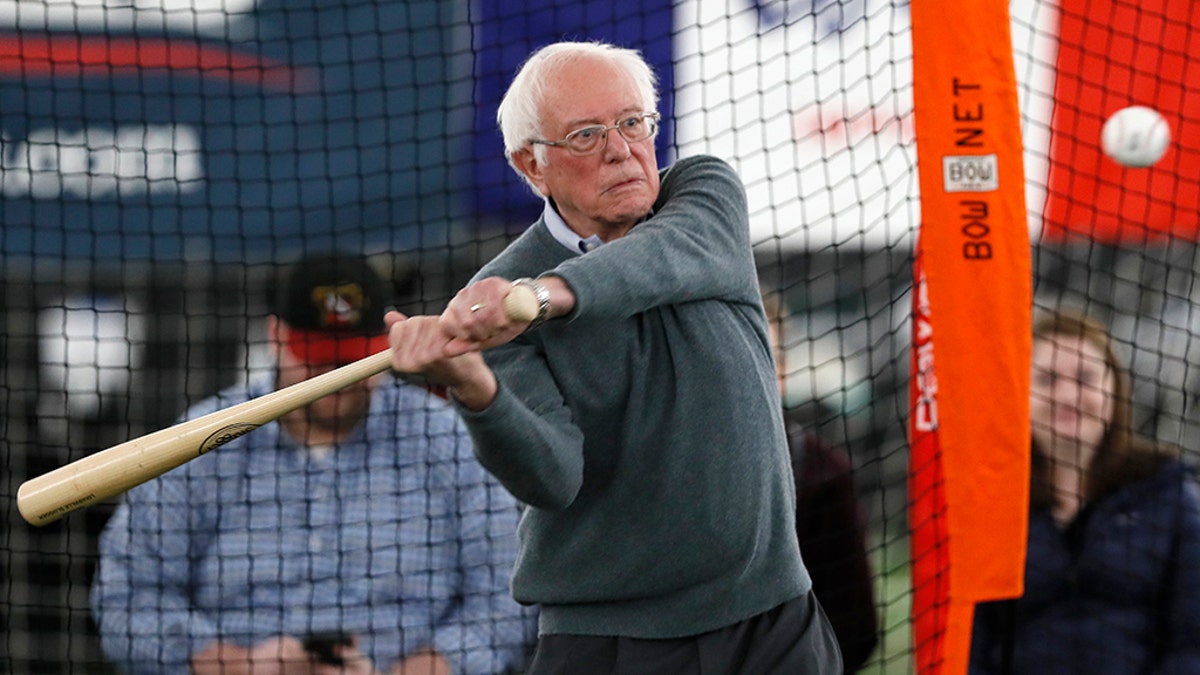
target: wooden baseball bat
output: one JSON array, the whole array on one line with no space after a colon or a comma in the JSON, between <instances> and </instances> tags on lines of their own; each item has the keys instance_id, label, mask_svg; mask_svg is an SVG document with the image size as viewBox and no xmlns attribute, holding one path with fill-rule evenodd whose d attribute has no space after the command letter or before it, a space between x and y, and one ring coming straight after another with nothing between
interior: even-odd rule
<instances>
[{"instance_id":1,"label":"wooden baseball bat","mask_svg":"<svg viewBox=\"0 0 1200 675\"><path fill-rule=\"evenodd\" d=\"M286 414L360 381L387 370L391 362L391 350L386 350L309 379L259 397L116 445L24 482L18 490L17 503L22 517L31 524L41 526L54 521L71 512L124 492L202 455ZM537 316L539 304L534 292L526 286L515 285L504 300L505 313L514 321L530 322Z\"/></svg>"}]
</instances>

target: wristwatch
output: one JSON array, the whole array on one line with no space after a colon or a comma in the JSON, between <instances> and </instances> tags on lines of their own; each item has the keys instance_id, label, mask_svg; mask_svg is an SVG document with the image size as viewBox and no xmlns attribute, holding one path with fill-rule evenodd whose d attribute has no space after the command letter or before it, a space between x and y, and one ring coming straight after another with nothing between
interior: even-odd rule
<instances>
[{"instance_id":1,"label":"wristwatch","mask_svg":"<svg viewBox=\"0 0 1200 675\"><path fill-rule=\"evenodd\" d=\"M512 283L513 286L524 286L530 289L534 294L538 302L538 311L536 316L529 324L526 329L527 332L534 329L547 321L550 302L550 294L547 288L539 281L532 278L524 277L516 279Z\"/></svg>"}]
</instances>

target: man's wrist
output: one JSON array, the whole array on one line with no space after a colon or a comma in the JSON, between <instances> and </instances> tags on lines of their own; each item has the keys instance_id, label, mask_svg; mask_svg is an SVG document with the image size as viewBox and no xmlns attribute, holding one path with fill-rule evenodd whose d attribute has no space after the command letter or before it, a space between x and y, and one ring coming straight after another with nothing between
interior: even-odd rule
<instances>
[{"instance_id":1,"label":"man's wrist","mask_svg":"<svg viewBox=\"0 0 1200 675\"><path fill-rule=\"evenodd\" d=\"M538 303L537 314L530 322L526 328L526 332L532 330L540 326L549 318L551 297L549 291L543 283L537 279L526 277L516 279L512 282L513 286L524 286L533 292Z\"/></svg>"},{"instance_id":2,"label":"man's wrist","mask_svg":"<svg viewBox=\"0 0 1200 675\"><path fill-rule=\"evenodd\" d=\"M498 392L498 383L493 373L489 371L486 377L476 380L467 380L447 387L449 394L462 406L473 412L480 412L488 408L495 399Z\"/></svg>"}]
</instances>

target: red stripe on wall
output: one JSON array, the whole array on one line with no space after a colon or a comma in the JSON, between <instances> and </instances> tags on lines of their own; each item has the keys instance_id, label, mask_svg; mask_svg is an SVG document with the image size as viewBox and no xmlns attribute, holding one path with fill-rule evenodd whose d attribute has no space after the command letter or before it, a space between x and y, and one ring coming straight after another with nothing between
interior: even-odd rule
<instances>
[{"instance_id":1,"label":"red stripe on wall","mask_svg":"<svg viewBox=\"0 0 1200 675\"><path fill-rule=\"evenodd\" d=\"M312 73L296 70L287 65L229 49L181 39L95 36L44 33L32 34L23 33L0 36L0 77L102 77L125 76L156 70L190 74L205 79L217 78L239 84L284 91L298 91L311 89L316 80Z\"/></svg>"},{"instance_id":2,"label":"red stripe on wall","mask_svg":"<svg viewBox=\"0 0 1200 675\"><path fill-rule=\"evenodd\" d=\"M1047 193L1042 240L1063 240L1077 234L1107 243L1139 243L1165 240L1169 236L1193 240L1200 236L1200 113L1200 69L1195 58L1200 47L1200 6L1190 0L1145 0L1135 3L1118 0L1062 0ZM1101 126L1110 114L1131 104L1155 108L1167 119L1173 139L1162 159L1151 168L1126 168L1104 155L1100 146Z\"/></svg>"}]
</instances>

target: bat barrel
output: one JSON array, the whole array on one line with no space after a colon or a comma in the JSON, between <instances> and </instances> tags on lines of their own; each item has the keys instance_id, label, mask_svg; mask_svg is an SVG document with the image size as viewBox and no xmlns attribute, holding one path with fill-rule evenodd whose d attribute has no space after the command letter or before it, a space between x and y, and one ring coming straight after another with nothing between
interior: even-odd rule
<instances>
[{"instance_id":1,"label":"bat barrel","mask_svg":"<svg viewBox=\"0 0 1200 675\"><path fill-rule=\"evenodd\" d=\"M18 489L17 500L18 510L26 521L34 525L46 525L77 509L92 505L131 488L179 465L202 452L193 452L181 445L172 448L167 432L177 431L172 427L109 448L71 463L25 482ZM153 453L146 450L163 449L165 440L166 452Z\"/></svg>"},{"instance_id":2,"label":"bat barrel","mask_svg":"<svg viewBox=\"0 0 1200 675\"><path fill-rule=\"evenodd\" d=\"M225 409L157 431L109 448L27 481L20 486L17 497L18 510L28 523L41 526L54 521L77 509L92 505L150 480L283 415L357 382L387 370L391 364L391 350L386 350L307 380ZM503 308L511 320L531 322L539 315L539 302L534 292L524 285L513 285L505 299Z\"/></svg>"},{"instance_id":3,"label":"bat barrel","mask_svg":"<svg viewBox=\"0 0 1200 675\"><path fill-rule=\"evenodd\" d=\"M177 467L285 414L389 368L391 353L386 350L329 372L251 400L116 445L27 481L20 486L17 497L18 510L28 523L41 526L54 521L77 509L86 507L123 492Z\"/></svg>"}]
</instances>

